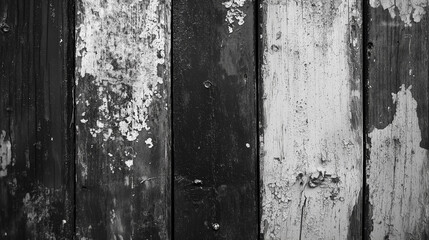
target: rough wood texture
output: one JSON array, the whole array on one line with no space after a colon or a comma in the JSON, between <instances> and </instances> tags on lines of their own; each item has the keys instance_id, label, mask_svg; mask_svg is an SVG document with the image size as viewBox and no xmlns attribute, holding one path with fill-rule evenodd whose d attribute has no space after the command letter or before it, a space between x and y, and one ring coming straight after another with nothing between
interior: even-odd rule
<instances>
[{"instance_id":1,"label":"rough wood texture","mask_svg":"<svg viewBox=\"0 0 429 240\"><path fill-rule=\"evenodd\" d=\"M428 53L429 21L426 15L428 1L398 0L394 2L370 0L368 8L369 12L369 28L367 44L368 78L367 86L368 98L368 112L366 120L367 132L367 194L368 211L365 211L367 239L429 239L429 163L428 150L429 146L428 109L429 96L428 71Z\"/></svg>"},{"instance_id":2,"label":"rough wood texture","mask_svg":"<svg viewBox=\"0 0 429 240\"><path fill-rule=\"evenodd\" d=\"M170 0L129 0L125 1L107 0L80 0L77 4L76 44L77 126L77 232L78 238L103 239L170 239L170 126L170 4Z\"/></svg>"},{"instance_id":3,"label":"rough wood texture","mask_svg":"<svg viewBox=\"0 0 429 240\"><path fill-rule=\"evenodd\" d=\"M363 167L362 145L363 135L361 72L361 1L334 0L330 1L308 0L301 1L265 0L262 7L263 26L262 43L263 50L262 77L262 121L263 129L261 139L262 214L261 229L265 239L361 239L361 220Z\"/></svg>"},{"instance_id":4,"label":"rough wood texture","mask_svg":"<svg viewBox=\"0 0 429 240\"><path fill-rule=\"evenodd\" d=\"M73 207L74 191L74 153L73 146L74 128L72 122L73 101L72 86L74 56L72 36L74 24L73 19L68 13L74 9L72 1L24 0L2 0L0 4L0 239L71 239L74 231Z\"/></svg>"},{"instance_id":5,"label":"rough wood texture","mask_svg":"<svg viewBox=\"0 0 429 240\"><path fill-rule=\"evenodd\" d=\"M246 0L223 1L215 0L174 0L173 5L173 123L174 140L174 239L256 239L258 234L257 193L257 137L255 55L254 16L254 2Z\"/></svg>"}]
</instances>

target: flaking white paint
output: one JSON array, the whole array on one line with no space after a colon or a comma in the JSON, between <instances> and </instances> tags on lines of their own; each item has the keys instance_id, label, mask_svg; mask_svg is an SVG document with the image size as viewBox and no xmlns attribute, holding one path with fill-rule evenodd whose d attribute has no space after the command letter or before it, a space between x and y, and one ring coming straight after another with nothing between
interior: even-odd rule
<instances>
[{"instance_id":1,"label":"flaking white paint","mask_svg":"<svg viewBox=\"0 0 429 240\"><path fill-rule=\"evenodd\" d=\"M429 205L429 180L428 151L420 147L421 135L418 116L416 111L417 103L412 97L411 86L407 88L402 84L399 92L392 95L392 99L396 106L396 111L392 123L383 129L374 129L369 135L371 140L369 160L367 170L368 175L367 182L369 186L369 201L372 206L372 218L373 230L371 234L371 239L385 239L385 235L390 239L424 239L423 233L428 226L429 218L429 210L424 207Z\"/></svg>"},{"instance_id":2,"label":"flaking white paint","mask_svg":"<svg viewBox=\"0 0 429 240\"><path fill-rule=\"evenodd\" d=\"M94 138L102 134L104 140L115 139L117 130L127 141L135 141L141 131L150 129L148 123L149 109L154 97L160 97L162 93L158 91L158 84L163 84L163 79L158 74L158 66L164 64L165 32L164 19L159 17L159 0L142 1L133 0L126 4L112 0L103 1L99 0L86 0L82 2L84 12L78 12L78 16L84 16L80 24L77 28L78 35L77 56L80 69L78 70L80 77L86 81L91 78L83 78L87 76L93 76L92 82L96 87L98 96L101 100L98 112L98 118L94 126L90 126L90 132ZM82 119L81 123L86 123L88 119Z\"/></svg>"},{"instance_id":3,"label":"flaking white paint","mask_svg":"<svg viewBox=\"0 0 429 240\"><path fill-rule=\"evenodd\" d=\"M404 22L406 26L411 26L412 22L416 22L416 23L420 22L423 16L426 12L425 8L429 5L427 0L370 0L370 5L374 8L381 6L384 10L388 10L392 18L399 17Z\"/></svg>"},{"instance_id":4,"label":"flaking white paint","mask_svg":"<svg viewBox=\"0 0 429 240\"><path fill-rule=\"evenodd\" d=\"M352 64L349 47L354 38L350 32L350 22L354 19L359 29L360 15L357 1L334 0L326 2L320 1L289 1L271 0L264 3L265 33L262 73L263 79L263 135L261 141L262 210L261 229L266 239L347 239L351 214L362 186L362 122L358 123L357 130L351 125L352 111L360 111L352 108L352 100L360 102L362 90L353 88L352 82L359 83L360 79L352 79ZM355 61L359 61L359 55L355 55Z\"/></svg>"},{"instance_id":5,"label":"flaking white paint","mask_svg":"<svg viewBox=\"0 0 429 240\"><path fill-rule=\"evenodd\" d=\"M147 138L145 141L146 145L147 143L148 148L152 148L153 146L152 138Z\"/></svg>"},{"instance_id":6,"label":"flaking white paint","mask_svg":"<svg viewBox=\"0 0 429 240\"><path fill-rule=\"evenodd\" d=\"M244 23L244 19L246 15L242 9L246 1L247 0L229 0L224 2L221 4L227 8L227 13L225 19L225 20L228 24L228 29L229 33L232 33L235 22L239 25L243 25Z\"/></svg>"},{"instance_id":7,"label":"flaking white paint","mask_svg":"<svg viewBox=\"0 0 429 240\"><path fill-rule=\"evenodd\" d=\"M11 145L10 141L6 138L6 131L2 130L0 134L0 178L3 177L7 176L7 172L8 172L7 168L12 162Z\"/></svg>"},{"instance_id":8,"label":"flaking white paint","mask_svg":"<svg viewBox=\"0 0 429 240\"><path fill-rule=\"evenodd\" d=\"M128 160L126 162L125 160L125 164L129 167L127 168L131 168L133 165L134 161L132 160Z\"/></svg>"}]
</instances>

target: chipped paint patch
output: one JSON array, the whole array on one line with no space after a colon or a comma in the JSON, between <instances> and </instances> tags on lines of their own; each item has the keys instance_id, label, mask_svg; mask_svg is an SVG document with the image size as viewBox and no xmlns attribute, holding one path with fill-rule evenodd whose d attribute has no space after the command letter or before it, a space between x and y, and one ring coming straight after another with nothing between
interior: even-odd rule
<instances>
[{"instance_id":1,"label":"chipped paint patch","mask_svg":"<svg viewBox=\"0 0 429 240\"><path fill-rule=\"evenodd\" d=\"M128 168L131 168L133 166L134 162L133 160L128 160L124 162L126 163L124 164L126 164Z\"/></svg>"},{"instance_id":2,"label":"chipped paint patch","mask_svg":"<svg viewBox=\"0 0 429 240\"><path fill-rule=\"evenodd\" d=\"M236 22L237 22L238 25L243 25L244 23L244 18L247 16L241 8L245 5L246 0L229 0L222 3L222 5L224 5L227 10L227 14L226 15L225 20L228 24L228 29L229 33L233 33L233 28Z\"/></svg>"},{"instance_id":3,"label":"chipped paint patch","mask_svg":"<svg viewBox=\"0 0 429 240\"><path fill-rule=\"evenodd\" d=\"M153 146L152 138L149 138L145 140L145 142L148 146L148 148L152 148Z\"/></svg>"},{"instance_id":4,"label":"chipped paint patch","mask_svg":"<svg viewBox=\"0 0 429 240\"><path fill-rule=\"evenodd\" d=\"M417 23L420 22L423 16L426 12L425 8L429 5L427 0L370 0L370 5L374 8L381 6L384 10L388 10L392 18L399 17L404 22L406 26L411 26L413 21Z\"/></svg>"},{"instance_id":5,"label":"chipped paint patch","mask_svg":"<svg viewBox=\"0 0 429 240\"><path fill-rule=\"evenodd\" d=\"M373 227L371 234L371 239L424 239L425 233L429 234L427 223L429 219L429 212L427 208L429 201L427 194L429 190L429 180L428 151L419 146L421 139L421 131L419 127L419 121L416 110L417 104L410 91L412 86L406 88L402 85L399 92L392 95L392 99L396 106L396 111L392 123L383 129L375 129L368 135L371 139L370 157L368 167L369 201L374 206L372 215Z\"/></svg>"},{"instance_id":6,"label":"chipped paint patch","mask_svg":"<svg viewBox=\"0 0 429 240\"><path fill-rule=\"evenodd\" d=\"M162 71L164 65L165 31L165 24L164 19L159 17L160 5L160 0L142 1L136 0L130 1L126 4L113 0L97 1L82 1L82 12L78 12L78 16L82 18L81 23L77 28L77 56L79 81L91 81L97 91L93 93L99 98L97 118L92 121L86 118L79 121L82 123L86 123L92 136L96 137L101 136L106 141L122 137L129 141L136 141L141 131L150 129L148 124L150 106L155 97L162 97L158 89L158 84L163 84ZM81 96L80 103L82 99L86 96ZM146 14L138 14L142 11ZM90 104L86 101L86 107Z\"/></svg>"},{"instance_id":7,"label":"chipped paint patch","mask_svg":"<svg viewBox=\"0 0 429 240\"><path fill-rule=\"evenodd\" d=\"M4 177L7 176L7 168L12 162L11 144L10 142L6 137L6 133L3 129L2 132L0 134L0 177Z\"/></svg>"}]
</instances>

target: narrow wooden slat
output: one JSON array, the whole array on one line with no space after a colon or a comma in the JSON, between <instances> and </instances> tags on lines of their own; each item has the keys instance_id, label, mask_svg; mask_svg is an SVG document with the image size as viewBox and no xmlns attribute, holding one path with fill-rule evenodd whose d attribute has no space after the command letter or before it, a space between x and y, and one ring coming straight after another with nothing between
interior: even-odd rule
<instances>
[{"instance_id":1,"label":"narrow wooden slat","mask_svg":"<svg viewBox=\"0 0 429 240\"><path fill-rule=\"evenodd\" d=\"M73 116L73 94L72 89L74 56L73 51L74 7L72 2L42 0L38 1L6 0L0 2L0 136L0 239L70 239L74 235L74 152L73 147L74 127L72 122Z\"/></svg>"},{"instance_id":2,"label":"narrow wooden slat","mask_svg":"<svg viewBox=\"0 0 429 240\"><path fill-rule=\"evenodd\" d=\"M383 1L371 0L368 5L369 13L369 28L367 44L368 74L367 88L368 96L368 114L366 119L367 133L367 189L366 204L369 210L365 212L367 239L429 239L429 159L428 155L429 143L428 112L429 92L428 75L429 45L429 19L424 11L428 11L428 2L411 0Z\"/></svg>"},{"instance_id":3,"label":"narrow wooden slat","mask_svg":"<svg viewBox=\"0 0 429 240\"><path fill-rule=\"evenodd\" d=\"M77 238L97 239L170 239L170 135L170 4L170 0L130 0L126 1L106 0L81 0L77 2L76 25L76 85L77 107L76 116L78 128L77 133Z\"/></svg>"},{"instance_id":4,"label":"narrow wooden slat","mask_svg":"<svg viewBox=\"0 0 429 240\"><path fill-rule=\"evenodd\" d=\"M173 5L173 116L174 182L174 239L257 239L258 231L257 196L257 133L254 16L254 2L249 0L224 0L174 0Z\"/></svg>"},{"instance_id":5,"label":"narrow wooden slat","mask_svg":"<svg viewBox=\"0 0 429 240\"><path fill-rule=\"evenodd\" d=\"M361 72L361 2L341 0L323 1L310 0L304 1L265 0L262 6L262 87L261 91L262 111L261 159L262 197L262 209L261 230L264 239L361 239L361 229L363 164L362 147L363 134Z\"/></svg>"}]
</instances>

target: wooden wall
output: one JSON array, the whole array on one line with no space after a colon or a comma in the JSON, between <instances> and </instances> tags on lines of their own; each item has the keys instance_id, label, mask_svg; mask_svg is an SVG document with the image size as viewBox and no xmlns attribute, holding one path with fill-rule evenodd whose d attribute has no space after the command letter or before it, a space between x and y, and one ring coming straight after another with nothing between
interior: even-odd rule
<instances>
[{"instance_id":1,"label":"wooden wall","mask_svg":"<svg viewBox=\"0 0 429 240\"><path fill-rule=\"evenodd\" d=\"M419 0L302 0L71 0L1 0L0 6L0 239L247 239L414 239L429 239L429 128L428 43L429 39L428 2Z\"/></svg>"}]
</instances>

